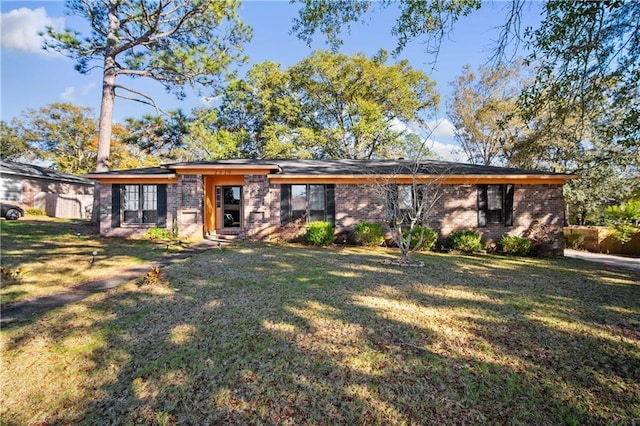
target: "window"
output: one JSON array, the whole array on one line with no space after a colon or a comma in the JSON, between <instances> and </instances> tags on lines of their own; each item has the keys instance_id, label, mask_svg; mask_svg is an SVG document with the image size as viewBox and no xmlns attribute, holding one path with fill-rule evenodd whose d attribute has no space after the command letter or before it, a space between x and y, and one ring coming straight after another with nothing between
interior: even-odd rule
<instances>
[{"instance_id":1,"label":"window","mask_svg":"<svg viewBox=\"0 0 640 426\"><path fill-rule=\"evenodd\" d=\"M0 181L0 200L22 202L23 200L23 183L22 179L12 177L3 175Z\"/></svg>"},{"instance_id":2,"label":"window","mask_svg":"<svg viewBox=\"0 0 640 426\"><path fill-rule=\"evenodd\" d=\"M397 205L398 209L403 210L410 210L414 207L413 198L413 189L411 185L399 185L396 187L397 195Z\"/></svg>"},{"instance_id":3,"label":"window","mask_svg":"<svg viewBox=\"0 0 640 426\"><path fill-rule=\"evenodd\" d=\"M478 185L478 226L487 226L487 224L502 224L506 226L513 226L513 205L514 185L510 184L506 185Z\"/></svg>"},{"instance_id":4,"label":"window","mask_svg":"<svg viewBox=\"0 0 640 426\"><path fill-rule=\"evenodd\" d=\"M112 185L112 227L119 227L121 223L129 225L138 224L155 224L161 226L166 226L166 185L145 185L131 184L117 185Z\"/></svg>"},{"instance_id":5,"label":"window","mask_svg":"<svg viewBox=\"0 0 640 426\"><path fill-rule=\"evenodd\" d=\"M334 185L298 184L293 185L281 185L281 223L284 224L301 219L306 222L317 221L327 221L333 223L335 222Z\"/></svg>"}]
</instances>

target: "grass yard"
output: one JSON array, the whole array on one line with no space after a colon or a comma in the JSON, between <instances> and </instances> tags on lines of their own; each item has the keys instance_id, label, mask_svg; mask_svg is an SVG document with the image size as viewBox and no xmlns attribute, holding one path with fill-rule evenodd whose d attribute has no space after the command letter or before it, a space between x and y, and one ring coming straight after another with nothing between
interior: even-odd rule
<instances>
[{"instance_id":1,"label":"grass yard","mask_svg":"<svg viewBox=\"0 0 640 426\"><path fill-rule=\"evenodd\" d=\"M122 268L158 259L167 252L164 243L145 240L108 239L100 237L87 221L77 220L54 219L46 217L30 216L16 221L0 220L1 267L7 272L1 276L0 302L2 305L63 292L72 287L88 280L105 277ZM180 247L174 246L170 250L176 250Z\"/></svg>"},{"instance_id":2,"label":"grass yard","mask_svg":"<svg viewBox=\"0 0 640 426\"><path fill-rule=\"evenodd\" d=\"M424 268L397 268L382 263L398 254L392 251L351 248L331 249L246 243L201 254L164 270L165 284L140 285L133 282L47 314L34 321L0 331L2 356L1 417L4 425L89 424L409 424L633 424L640 416L640 276L634 272L606 269L581 261L433 254L415 255L426 264Z\"/></svg>"}]
</instances>

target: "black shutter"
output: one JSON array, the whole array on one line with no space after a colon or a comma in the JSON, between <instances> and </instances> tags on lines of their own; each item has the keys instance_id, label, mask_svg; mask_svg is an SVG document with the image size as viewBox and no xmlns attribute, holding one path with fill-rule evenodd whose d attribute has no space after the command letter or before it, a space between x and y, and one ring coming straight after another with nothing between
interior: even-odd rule
<instances>
[{"instance_id":1,"label":"black shutter","mask_svg":"<svg viewBox=\"0 0 640 426\"><path fill-rule=\"evenodd\" d=\"M505 186L504 209L505 226L513 226L513 211L514 189L514 184L509 184Z\"/></svg>"},{"instance_id":2,"label":"black shutter","mask_svg":"<svg viewBox=\"0 0 640 426\"><path fill-rule=\"evenodd\" d=\"M121 201L121 190L122 184L112 184L111 211L111 227L116 228L120 227L120 217L121 211L120 213Z\"/></svg>"},{"instance_id":3,"label":"black shutter","mask_svg":"<svg viewBox=\"0 0 640 426\"><path fill-rule=\"evenodd\" d=\"M326 221L331 223L335 227L335 185L330 184L326 186Z\"/></svg>"},{"instance_id":4,"label":"black shutter","mask_svg":"<svg viewBox=\"0 0 640 426\"><path fill-rule=\"evenodd\" d=\"M167 223L167 184L161 184L157 186L157 226L162 228L166 227Z\"/></svg>"},{"instance_id":5,"label":"black shutter","mask_svg":"<svg viewBox=\"0 0 640 426\"><path fill-rule=\"evenodd\" d=\"M290 222L290 205L291 189L291 185L286 185L282 184L281 187L280 199L281 205L280 215L281 221L281 225L284 225Z\"/></svg>"},{"instance_id":6,"label":"black shutter","mask_svg":"<svg viewBox=\"0 0 640 426\"><path fill-rule=\"evenodd\" d=\"M488 204L487 195L487 185L477 185L477 193L478 215L478 226L483 227L487 225L487 208Z\"/></svg>"}]
</instances>

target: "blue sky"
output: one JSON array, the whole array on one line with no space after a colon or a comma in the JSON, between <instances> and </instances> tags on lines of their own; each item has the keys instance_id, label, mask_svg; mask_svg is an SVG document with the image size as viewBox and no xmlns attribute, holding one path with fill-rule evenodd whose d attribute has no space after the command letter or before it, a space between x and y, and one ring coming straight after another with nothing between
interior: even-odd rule
<instances>
[{"instance_id":1,"label":"blue sky","mask_svg":"<svg viewBox=\"0 0 640 426\"><path fill-rule=\"evenodd\" d=\"M101 87L101 73L98 68L86 76L74 71L74 61L57 54L46 53L40 49L41 40L36 33L46 25L84 30L87 26L80 18L65 15L63 1L4 1L0 2L2 15L0 69L0 118L6 121L18 116L27 109L36 109L54 102L68 102L93 108L98 115ZM424 70L437 84L436 88L441 95L442 101L436 118L441 122L432 135L433 148L444 158L451 158L450 152L454 147L452 128L446 119L446 103L451 93L449 82L461 73L465 63L476 67L485 63L490 52L491 42L499 35L495 29L502 21L508 4L503 2L487 3L480 11L458 22L455 32L443 43L435 69L420 40L412 42L397 59L408 59L413 67ZM245 48L250 63L240 68L241 74L253 64L268 60L281 63L286 68L307 56L315 49L328 48L319 35L310 47L293 35L289 34L298 6L287 1L249 1L244 3L240 11L241 18L253 28L254 38ZM375 14L364 24L353 25L350 35L345 33L345 43L340 50L347 54L362 52L371 57L381 48L392 51L396 44L395 38L389 34L396 15L391 8ZM194 93L181 102L166 93L155 83L138 79L127 85L153 94L163 110L181 109L188 111L203 104ZM140 117L155 111L151 108L135 102L117 99L114 109L114 121L121 121L126 117ZM524 25L535 23L539 20L541 3L533 3L525 8Z\"/></svg>"}]
</instances>

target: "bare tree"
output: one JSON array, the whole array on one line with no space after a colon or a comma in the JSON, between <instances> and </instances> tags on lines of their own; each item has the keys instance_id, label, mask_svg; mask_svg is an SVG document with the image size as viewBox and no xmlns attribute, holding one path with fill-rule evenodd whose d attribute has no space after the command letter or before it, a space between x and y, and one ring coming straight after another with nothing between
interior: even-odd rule
<instances>
[{"instance_id":1,"label":"bare tree","mask_svg":"<svg viewBox=\"0 0 640 426\"><path fill-rule=\"evenodd\" d=\"M448 171L449 166L445 163L429 160L423 160L419 158L408 160L398 160L394 169L382 172L373 185L373 189L378 199L382 200L384 221L389 227L391 236L401 253L400 264L408 264L410 254L422 247L430 227L430 221L434 209L443 195L442 181L444 176Z\"/></svg>"}]
</instances>

